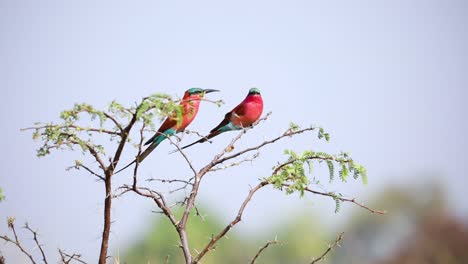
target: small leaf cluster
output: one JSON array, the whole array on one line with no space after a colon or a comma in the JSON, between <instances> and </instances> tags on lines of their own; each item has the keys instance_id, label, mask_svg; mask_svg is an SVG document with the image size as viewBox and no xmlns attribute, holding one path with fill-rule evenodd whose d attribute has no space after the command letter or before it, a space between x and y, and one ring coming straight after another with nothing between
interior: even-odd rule
<instances>
[{"instance_id":1,"label":"small leaf cluster","mask_svg":"<svg viewBox=\"0 0 468 264\"><path fill-rule=\"evenodd\" d=\"M306 188L310 182L306 175L306 171L304 167L304 163L310 165L308 162L306 153L298 154L291 150L285 150L285 154L290 156L289 160L273 168L276 173L275 173L267 179L275 188L282 189L286 184L285 193L290 194L298 192L302 197ZM309 166L309 174L311 171L312 166Z\"/></svg>"},{"instance_id":2,"label":"small leaf cluster","mask_svg":"<svg viewBox=\"0 0 468 264\"><path fill-rule=\"evenodd\" d=\"M338 213L341 208L341 206L342 202L343 202L341 198L342 198L342 194L341 193L329 192L328 194L332 197L335 203L335 213Z\"/></svg>"},{"instance_id":3,"label":"small leaf cluster","mask_svg":"<svg viewBox=\"0 0 468 264\"><path fill-rule=\"evenodd\" d=\"M50 154L51 149L73 149L73 146L79 146L83 152L89 151L90 148L92 148L97 152L104 154L104 149L102 145L92 143L91 139L87 138L87 139L80 138L78 134L82 131L85 131L86 129L79 127L73 127L62 125L48 124L40 128L36 128L33 134L33 139L40 139L43 141L43 145L37 150L37 156L41 157Z\"/></svg>"},{"instance_id":4,"label":"small leaf cluster","mask_svg":"<svg viewBox=\"0 0 468 264\"><path fill-rule=\"evenodd\" d=\"M91 105L90 104L82 103L76 103L72 109L63 111L61 112L60 117L64 121L65 125L69 125L73 124L80 119L80 113L87 113L91 120L94 120L98 118L100 122L101 127L102 126L106 120L106 117L103 111L98 110Z\"/></svg>"},{"instance_id":5,"label":"small leaf cluster","mask_svg":"<svg viewBox=\"0 0 468 264\"><path fill-rule=\"evenodd\" d=\"M4 196L2 188L0 188L0 201L3 201L5 198L5 196Z\"/></svg>"},{"instance_id":6,"label":"small leaf cluster","mask_svg":"<svg viewBox=\"0 0 468 264\"><path fill-rule=\"evenodd\" d=\"M336 160L338 164L339 168L339 175L340 179L344 182L346 182L350 174L352 174L354 179L358 179L360 176L364 185L368 184L367 172L366 168L363 166L355 162L350 158L349 154L350 153L342 152L336 156Z\"/></svg>"},{"instance_id":7,"label":"small leaf cluster","mask_svg":"<svg viewBox=\"0 0 468 264\"><path fill-rule=\"evenodd\" d=\"M133 109L131 109L132 113L134 111L136 115L137 120L142 121L145 125L151 127L153 130L155 126L153 120L155 116L162 120L164 117L170 116L178 120L182 120L183 109L178 103L178 102L173 100L170 96L166 94L157 93L150 96L143 98L142 102Z\"/></svg>"},{"instance_id":8,"label":"small leaf cluster","mask_svg":"<svg viewBox=\"0 0 468 264\"><path fill-rule=\"evenodd\" d=\"M330 134L325 132L323 128L319 127L318 130L318 138L320 139L325 138L325 139L327 142L330 141Z\"/></svg>"},{"instance_id":9,"label":"small leaf cluster","mask_svg":"<svg viewBox=\"0 0 468 264\"><path fill-rule=\"evenodd\" d=\"M341 153L337 155L334 155L323 152L316 152L308 150L301 153L297 153L291 150L285 150L285 155L288 155L288 159L284 162L279 164L273 168L273 175L266 179L276 188L284 190L288 194L298 192L300 196L303 196L305 190L310 183L310 181L307 175L311 175L313 171L313 162L321 163L326 162L329 172L329 181L332 182L334 180L335 170L338 170L339 177L341 181L346 182L349 175L352 173L354 178L362 177L361 178L364 184L367 184L367 176L366 169L361 165L353 161L350 157L348 153Z\"/></svg>"}]
</instances>

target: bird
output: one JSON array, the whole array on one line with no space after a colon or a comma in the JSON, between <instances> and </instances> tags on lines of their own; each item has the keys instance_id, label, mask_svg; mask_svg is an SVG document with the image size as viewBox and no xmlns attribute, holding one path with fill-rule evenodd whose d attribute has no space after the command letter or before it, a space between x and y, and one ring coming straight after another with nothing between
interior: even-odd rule
<instances>
[{"instance_id":1,"label":"bird","mask_svg":"<svg viewBox=\"0 0 468 264\"><path fill-rule=\"evenodd\" d=\"M184 131L187 126L194 120L197 115L199 108L200 103L205 94L213 92L219 92L219 90L211 89L191 88L186 90L180 104L182 107L182 120L178 120L176 113L174 113L168 117L167 117L158 130L150 139L146 141L144 145L149 145L146 149L131 162L121 169L113 174L116 174L127 168L138 161L139 163L143 161L159 144L167 138L177 133Z\"/></svg>"},{"instance_id":2,"label":"bird","mask_svg":"<svg viewBox=\"0 0 468 264\"><path fill-rule=\"evenodd\" d=\"M258 88L251 88L248 93L245 99L231 111L225 114L224 118L216 127L212 129L208 135L192 143L185 146L181 147L181 149L185 149L198 143L202 143L207 141L212 138L222 133L229 131L233 131L242 129L250 126L259 119L263 111L263 101L262 97Z\"/></svg>"}]
</instances>

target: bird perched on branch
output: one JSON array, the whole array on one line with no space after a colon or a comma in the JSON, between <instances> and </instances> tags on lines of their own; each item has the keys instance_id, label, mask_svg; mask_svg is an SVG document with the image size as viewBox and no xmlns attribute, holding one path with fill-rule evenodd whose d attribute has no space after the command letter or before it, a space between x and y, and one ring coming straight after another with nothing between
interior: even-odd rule
<instances>
[{"instance_id":1,"label":"bird perched on branch","mask_svg":"<svg viewBox=\"0 0 468 264\"><path fill-rule=\"evenodd\" d=\"M198 112L200 103L205 94L213 92L219 92L219 90L209 89L194 88L190 88L185 92L180 104L182 108L182 120L178 120L176 113L166 118L154 136L149 139L144 145L149 145L136 159L115 173L118 173L127 168L138 161L139 163L143 161L162 141L171 136L179 132L184 131L187 126L194 120Z\"/></svg>"},{"instance_id":2,"label":"bird perched on branch","mask_svg":"<svg viewBox=\"0 0 468 264\"><path fill-rule=\"evenodd\" d=\"M212 129L208 135L196 141L181 148L184 149L196 144L205 142L214 137L222 133L229 131L239 130L250 126L259 119L262 113L263 109L263 101L259 89L255 88L251 88L248 93L245 99L237 106L232 110L226 114L224 118L219 125Z\"/></svg>"}]
</instances>

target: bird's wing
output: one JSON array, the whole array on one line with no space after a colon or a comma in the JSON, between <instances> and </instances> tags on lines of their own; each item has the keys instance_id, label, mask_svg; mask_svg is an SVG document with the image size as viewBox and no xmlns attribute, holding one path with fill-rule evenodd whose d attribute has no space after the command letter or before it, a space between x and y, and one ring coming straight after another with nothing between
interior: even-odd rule
<instances>
[{"instance_id":1,"label":"bird's wing","mask_svg":"<svg viewBox=\"0 0 468 264\"><path fill-rule=\"evenodd\" d=\"M153 137L152 137L143 145L146 145L150 144L155 141L157 137L163 135L165 131L176 126L177 125L177 121L174 119L170 117L166 118L166 119L158 130Z\"/></svg>"},{"instance_id":2,"label":"bird's wing","mask_svg":"<svg viewBox=\"0 0 468 264\"><path fill-rule=\"evenodd\" d=\"M225 126L230 122L234 115L235 117L244 115L245 113L245 109L244 104L240 104L237 106L231 111L227 113L221 123L210 131L210 133L216 132L219 129Z\"/></svg>"}]
</instances>

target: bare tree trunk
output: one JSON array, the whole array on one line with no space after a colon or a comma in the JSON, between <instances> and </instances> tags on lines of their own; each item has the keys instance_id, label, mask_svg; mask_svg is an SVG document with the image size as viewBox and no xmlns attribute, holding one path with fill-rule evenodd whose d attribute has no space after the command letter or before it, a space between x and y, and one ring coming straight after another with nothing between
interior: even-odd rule
<instances>
[{"instance_id":1,"label":"bare tree trunk","mask_svg":"<svg viewBox=\"0 0 468 264\"><path fill-rule=\"evenodd\" d=\"M104 264L106 263L108 248L108 244L110 232L111 222L111 207L112 203L111 190L111 175L109 174L110 175L106 175L105 184L106 195L105 199L104 210L104 226L103 230L101 247L99 259L99 264Z\"/></svg>"}]
</instances>

